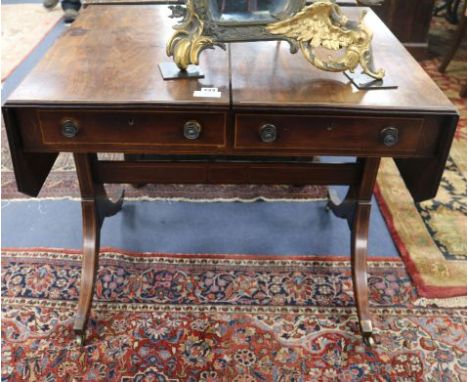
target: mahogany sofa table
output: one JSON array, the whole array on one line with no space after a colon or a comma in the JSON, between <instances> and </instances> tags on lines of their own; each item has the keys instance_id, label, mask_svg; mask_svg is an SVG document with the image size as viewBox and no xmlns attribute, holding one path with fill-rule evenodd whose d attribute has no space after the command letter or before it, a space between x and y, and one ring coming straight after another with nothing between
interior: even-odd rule
<instances>
[{"instance_id":1,"label":"mahogany sofa table","mask_svg":"<svg viewBox=\"0 0 468 382\"><path fill-rule=\"evenodd\" d=\"M70 29L65 33L8 99L3 110L18 189L28 195L37 196L59 152L73 152L75 160L82 199L83 229L83 258L80 294L74 327L79 342L83 342L92 300L98 260L100 228L104 218L118 212L123 200L113 204L106 195L103 183L179 183L298 184L350 185L348 193L342 204L329 200L329 206L337 216L347 219L351 230L351 248L354 291L362 336L370 342L372 325L368 302L367 275L367 242L372 193L381 157L393 157L414 199L421 201L435 196L445 164L458 119L456 109L423 70L378 18L370 11L365 20L374 32L373 48L377 66L385 68L388 77L398 84L398 89L358 90L342 74L317 71L300 55L291 55L287 44L274 42L232 44L226 53L219 49L203 52L200 65L206 77L202 79L163 81L157 65L170 59L165 56L165 43L172 31L168 8L160 5L94 5L86 8ZM318 163L310 159L321 155L358 157L355 163ZM196 98L193 93L202 87L217 87L221 93L221 98ZM126 154L126 160L118 161L97 160L98 152L118 152ZM357 19L361 9L354 7L346 10L350 17ZM153 154L153 160L135 160L135 154Z\"/></svg>"}]
</instances>

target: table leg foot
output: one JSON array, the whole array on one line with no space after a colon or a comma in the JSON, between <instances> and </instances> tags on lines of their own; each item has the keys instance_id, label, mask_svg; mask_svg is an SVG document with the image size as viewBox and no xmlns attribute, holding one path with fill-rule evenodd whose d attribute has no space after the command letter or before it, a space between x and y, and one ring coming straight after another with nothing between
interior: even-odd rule
<instances>
[{"instance_id":1,"label":"table leg foot","mask_svg":"<svg viewBox=\"0 0 468 382\"><path fill-rule=\"evenodd\" d=\"M74 320L74 331L77 336L81 336L84 342L84 337L92 302L94 291L94 287L98 264L99 243L100 235L100 219L99 219L95 201L82 200L83 234L83 249L82 268L80 290L78 305Z\"/></svg>"},{"instance_id":2,"label":"table leg foot","mask_svg":"<svg viewBox=\"0 0 468 382\"><path fill-rule=\"evenodd\" d=\"M81 347L84 346L85 342L85 336L86 338L85 332L76 332L75 335L75 340L77 345Z\"/></svg>"},{"instance_id":3,"label":"table leg foot","mask_svg":"<svg viewBox=\"0 0 468 382\"><path fill-rule=\"evenodd\" d=\"M369 347L373 347L375 344L375 342L372 336L363 336L363 341L365 345Z\"/></svg>"},{"instance_id":4,"label":"table leg foot","mask_svg":"<svg viewBox=\"0 0 468 382\"><path fill-rule=\"evenodd\" d=\"M351 261L354 293L356 304L360 329L365 341L370 344L372 341L372 322L369 309L367 273L368 236L372 194L380 162L380 158L358 158L357 163L360 167L361 174L359 182L353 183L350 187L344 200L340 203L336 195L329 189L329 200L327 206L337 217L346 219L351 230Z\"/></svg>"},{"instance_id":5,"label":"table leg foot","mask_svg":"<svg viewBox=\"0 0 468 382\"><path fill-rule=\"evenodd\" d=\"M83 240L83 252L80 291L78 304L74 320L74 330L77 342L81 345L84 343L87 324L94 294L94 288L98 266L98 260L100 245L100 231L104 218L115 214L122 208L124 191L116 203L108 199L105 189L102 183L95 182L93 175L93 167L98 157L94 154L74 154L75 162L79 181L82 200Z\"/></svg>"}]
</instances>

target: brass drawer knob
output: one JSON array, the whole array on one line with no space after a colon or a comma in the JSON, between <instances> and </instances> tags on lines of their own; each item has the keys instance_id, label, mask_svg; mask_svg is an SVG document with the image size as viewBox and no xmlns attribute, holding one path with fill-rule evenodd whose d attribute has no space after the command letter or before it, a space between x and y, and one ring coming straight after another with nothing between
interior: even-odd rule
<instances>
[{"instance_id":1,"label":"brass drawer knob","mask_svg":"<svg viewBox=\"0 0 468 382\"><path fill-rule=\"evenodd\" d=\"M62 135L67 138L72 138L76 136L79 130L77 125L75 121L69 120L65 120L62 124Z\"/></svg>"},{"instance_id":2,"label":"brass drawer knob","mask_svg":"<svg viewBox=\"0 0 468 382\"><path fill-rule=\"evenodd\" d=\"M382 142L385 146L390 147L394 146L398 143L399 139L399 132L397 128L392 127L388 127L381 130L380 134Z\"/></svg>"},{"instance_id":3,"label":"brass drawer knob","mask_svg":"<svg viewBox=\"0 0 468 382\"><path fill-rule=\"evenodd\" d=\"M261 125L259 133L260 133L260 137L263 143L270 143L274 142L277 138L277 129L275 125L266 123L262 125Z\"/></svg>"},{"instance_id":4,"label":"brass drawer knob","mask_svg":"<svg viewBox=\"0 0 468 382\"><path fill-rule=\"evenodd\" d=\"M200 123L192 120L193 121L187 121L184 125L183 133L185 138L190 140L194 140L198 139L201 133L202 129L202 127Z\"/></svg>"}]
</instances>

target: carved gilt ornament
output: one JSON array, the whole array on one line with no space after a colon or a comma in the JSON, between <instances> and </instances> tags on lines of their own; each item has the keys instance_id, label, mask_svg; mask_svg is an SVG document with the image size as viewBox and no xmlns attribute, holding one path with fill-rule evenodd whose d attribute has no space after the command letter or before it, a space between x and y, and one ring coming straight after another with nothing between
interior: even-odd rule
<instances>
[{"instance_id":1,"label":"carved gilt ornament","mask_svg":"<svg viewBox=\"0 0 468 382\"><path fill-rule=\"evenodd\" d=\"M364 73L376 79L382 79L385 73L383 69L374 69L371 44L373 34L364 24L365 11L357 21L348 20L339 6L330 0L320 0L306 6L304 0L187 0L185 5L171 6L173 17L183 17L182 21L174 26L175 32L167 44L167 55L173 58L175 63L181 70L185 70L191 64L197 65L202 51L217 46L225 49L225 43L251 41L284 40L289 43L291 53L295 53L299 50L310 63L321 70L337 72L349 71L353 72L360 65ZM366 5L374 4L375 0L367 0Z\"/></svg>"}]
</instances>

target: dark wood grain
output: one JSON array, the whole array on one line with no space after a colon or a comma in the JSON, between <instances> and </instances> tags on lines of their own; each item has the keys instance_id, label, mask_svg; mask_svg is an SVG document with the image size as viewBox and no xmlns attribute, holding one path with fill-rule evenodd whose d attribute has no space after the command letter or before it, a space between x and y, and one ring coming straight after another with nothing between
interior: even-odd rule
<instances>
[{"instance_id":1,"label":"dark wood grain","mask_svg":"<svg viewBox=\"0 0 468 382\"><path fill-rule=\"evenodd\" d=\"M83 243L83 253L81 277L79 300L74 320L74 331L80 343L83 344L87 322L89 317L94 291L94 287L98 265L100 242L100 231L104 218L115 214L121 209L123 200L123 194L117 202L112 202L108 199L102 183L97 183L94 178L94 173L93 166L97 163L97 158L96 154L75 154L74 158L79 182L82 201Z\"/></svg>"},{"instance_id":2,"label":"dark wood grain","mask_svg":"<svg viewBox=\"0 0 468 382\"><path fill-rule=\"evenodd\" d=\"M353 163L336 164L314 163L307 164L303 163L273 163L219 162L149 162L138 162L100 161L96 167L96 178L99 182L108 183L172 183L195 184L199 183L216 184L289 184L300 185L309 183L333 185L347 185L356 183L359 171Z\"/></svg>"},{"instance_id":3,"label":"dark wood grain","mask_svg":"<svg viewBox=\"0 0 468 382\"><path fill-rule=\"evenodd\" d=\"M148 5L122 6L96 6L85 8L71 28L64 33L50 49L45 56L9 98L9 103L31 104L38 100L41 104L152 104L165 105L190 104L194 105L212 104L229 106L228 55L220 49L209 50L201 55L201 64L206 78L193 80L163 81L157 65L163 61L170 61L165 52L166 42L172 33L172 25L177 21L169 19L169 11L167 6ZM195 98L192 93L202 87L217 87L222 94L222 98Z\"/></svg>"},{"instance_id":4,"label":"dark wood grain","mask_svg":"<svg viewBox=\"0 0 468 382\"><path fill-rule=\"evenodd\" d=\"M428 35L435 0L385 0L381 5L372 7L376 13L385 23L412 54L419 59L426 57L428 53Z\"/></svg>"},{"instance_id":5,"label":"dark wood grain","mask_svg":"<svg viewBox=\"0 0 468 382\"><path fill-rule=\"evenodd\" d=\"M358 182L351 186L344 200L340 204L333 200L329 201L328 206L336 216L347 220L351 230L351 254L354 292L361 331L364 337L368 338L372 336L373 328L368 299L367 270L368 237L372 195L380 163L380 158L358 158L357 165L360 169L360 173Z\"/></svg>"},{"instance_id":6,"label":"dark wood grain","mask_svg":"<svg viewBox=\"0 0 468 382\"><path fill-rule=\"evenodd\" d=\"M5 124L14 172L15 174L18 191L26 194L30 196L37 196L39 193L58 155L57 153L43 153L25 152L21 132L15 112L11 109L3 108L2 112Z\"/></svg>"},{"instance_id":7,"label":"dark wood grain","mask_svg":"<svg viewBox=\"0 0 468 382\"><path fill-rule=\"evenodd\" d=\"M362 166L362 176L360 184L356 188L355 198L356 204L351 232L351 254L354 292L355 296L361 332L364 337L368 337L372 335L373 328L372 321L369 309L367 275L368 234L369 230L369 221L371 209L371 200L378 171L380 163L380 158L367 158L359 160Z\"/></svg>"},{"instance_id":8,"label":"dark wood grain","mask_svg":"<svg viewBox=\"0 0 468 382\"><path fill-rule=\"evenodd\" d=\"M419 202L433 198L436 196L450 150L453 139L457 126L459 117L456 115L442 117L438 119L438 123L441 127L441 134L439 135L437 148L435 156L427 158L415 158L411 159L395 158L395 162L405 183L413 198L417 202Z\"/></svg>"},{"instance_id":9,"label":"dark wood grain","mask_svg":"<svg viewBox=\"0 0 468 382\"><path fill-rule=\"evenodd\" d=\"M40 103L67 104L156 104L160 105L193 104L206 104L229 105L228 54L218 48L204 52L200 66L207 75L205 79L195 80L163 81L157 68L158 62L170 60L165 55L165 42L171 33L171 22L168 16L167 7L151 5L123 6L89 6L74 24L49 51L41 62L9 98L8 104L30 104L39 99ZM322 106L372 109L423 110L454 110L450 102L424 71L373 12L369 11L364 21L374 33L373 47L376 65L385 68L388 76L395 80L399 86L397 90L375 91L356 91L342 74L325 72L314 68L300 54L290 55L287 43L263 42L232 44L232 104L236 107L261 104L272 107L293 107ZM220 89L223 97L206 99L193 97L193 90L199 90L201 86L214 86ZM350 18L357 19L363 8L350 6L346 11Z\"/></svg>"},{"instance_id":10,"label":"dark wood grain","mask_svg":"<svg viewBox=\"0 0 468 382\"><path fill-rule=\"evenodd\" d=\"M353 113L346 110L333 112L318 108L315 113L306 114L302 111L275 111L274 115L261 108L255 109L255 113L231 113L215 109L190 111L190 108L153 109L143 108L113 110L100 107L91 108L43 108L19 107L15 109L22 138L24 151L29 152L69 151L80 152L98 151L103 152L123 151L129 153L146 153L236 155L242 154L255 156L328 155L386 156L404 158L432 158L439 152L445 119L430 114L418 113L406 113L404 118L401 114L393 113L386 115L377 112ZM269 144L262 143L258 130L263 123L272 123L277 126L279 134L277 141ZM189 120L198 120L203 128L199 138L192 141L183 137L183 124ZM398 128L399 140L395 146L387 147L382 142L381 132L388 127ZM62 124L63 120L73 120L79 128L77 135L71 139L62 135Z\"/></svg>"},{"instance_id":11,"label":"dark wood grain","mask_svg":"<svg viewBox=\"0 0 468 382\"><path fill-rule=\"evenodd\" d=\"M422 68L391 32L373 12L369 11L364 20L369 29L373 31L373 50L376 67L384 68L388 77L398 85L398 89L365 91L357 91L343 74L320 71L307 62L300 54L291 56L287 43L267 42L260 42L231 45L232 56L244 58L233 62L232 88L233 94L233 103L236 108L259 106L274 108L307 108L321 106L327 106L333 108L346 108L385 111L383 110L414 111L419 110L430 111L454 111L453 105ZM352 19L357 19L364 8L351 7L346 9L346 14Z\"/></svg>"},{"instance_id":12,"label":"dark wood grain","mask_svg":"<svg viewBox=\"0 0 468 382\"><path fill-rule=\"evenodd\" d=\"M452 127L458 120L457 111L448 99L410 54L373 12L369 12L365 18L365 22L374 33L373 49L376 66L385 68L388 76L398 84L398 89L365 91L356 89L340 74L320 71L314 68L300 55L291 57L287 43L268 42L231 45L231 53L233 57L245 57L240 61L233 62L232 79L232 87L233 109L238 113L243 113L253 109L265 113L276 113L295 114L299 112L314 114L325 111L335 115L343 113L385 118L421 115L425 117L422 142L434 142L433 156L429 159L402 159L397 163L403 177L414 198L419 201L434 197L440 181L448 153L447 149L453 137ZM366 152L366 155L399 157L396 146L393 151ZM350 18L357 19L363 8L356 7L345 10ZM365 154L363 150L355 150L355 155ZM315 154L325 153L318 149Z\"/></svg>"},{"instance_id":13,"label":"dark wood grain","mask_svg":"<svg viewBox=\"0 0 468 382\"><path fill-rule=\"evenodd\" d=\"M271 152L280 152L285 150L289 152L310 150L316 153L332 153L336 154L359 153L371 155L375 153L386 157L386 152L394 155L423 154L432 154L434 148L425 144L422 133L423 119L414 118L402 119L404 118L353 117L349 116L345 117L331 116L286 114L282 115L272 114L240 114L235 115L234 148L239 151L252 150L267 150ZM381 132L388 127L396 127L399 132L399 141L394 147L387 147L382 143ZM270 124L276 126L278 137L273 143L263 143L259 133L260 127L265 124ZM340 142L339 147L335 142Z\"/></svg>"},{"instance_id":14,"label":"dark wood grain","mask_svg":"<svg viewBox=\"0 0 468 382\"><path fill-rule=\"evenodd\" d=\"M227 113L208 111L131 110L125 111L93 110L81 109L77 110L38 110L39 127L43 145L59 146L63 150L73 150L73 147L91 148L98 143L103 146L111 146L115 150L117 146L124 144L122 149L133 146L154 146L158 149L175 149L188 150L192 147L198 149L202 147L211 147L219 150L226 146ZM190 121L196 121L202 126L201 136L195 140L190 140L184 137L184 124ZM63 135L61 130L62 122L70 119L78 126L78 134L72 138L68 138Z\"/></svg>"}]
</instances>

